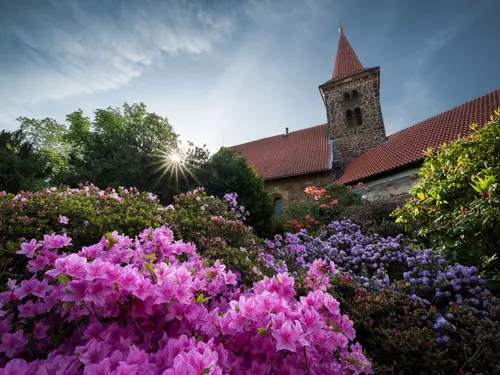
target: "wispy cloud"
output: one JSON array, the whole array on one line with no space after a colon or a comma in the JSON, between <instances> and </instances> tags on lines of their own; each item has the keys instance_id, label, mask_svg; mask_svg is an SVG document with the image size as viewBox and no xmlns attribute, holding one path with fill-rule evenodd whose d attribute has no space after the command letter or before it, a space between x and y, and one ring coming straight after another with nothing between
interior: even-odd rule
<instances>
[{"instance_id":1,"label":"wispy cloud","mask_svg":"<svg viewBox=\"0 0 500 375\"><path fill-rule=\"evenodd\" d=\"M20 108L38 105L48 99L59 100L75 94L90 94L101 91L119 89L144 72L145 67L166 56L199 55L212 50L215 44L227 37L234 28L231 19L223 14L208 10L199 5L188 4L181 1L97 2L53 1L40 3L37 10L32 8L23 13L23 7L10 4L0 26L0 55L5 56L0 71L0 116L8 117Z\"/></svg>"}]
</instances>

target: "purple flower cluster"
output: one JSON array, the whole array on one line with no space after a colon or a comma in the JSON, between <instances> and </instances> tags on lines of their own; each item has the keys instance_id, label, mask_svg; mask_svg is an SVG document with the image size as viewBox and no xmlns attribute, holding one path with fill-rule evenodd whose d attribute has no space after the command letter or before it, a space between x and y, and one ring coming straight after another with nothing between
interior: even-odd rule
<instances>
[{"instance_id":1,"label":"purple flower cluster","mask_svg":"<svg viewBox=\"0 0 500 375\"><path fill-rule=\"evenodd\" d=\"M229 193L224 195L224 199L228 202L230 210L236 213L236 217L241 220L244 221L246 220L246 215L245 217L246 212L244 206L238 204L237 200L238 194L235 192L231 193Z\"/></svg>"},{"instance_id":2,"label":"purple flower cluster","mask_svg":"<svg viewBox=\"0 0 500 375\"><path fill-rule=\"evenodd\" d=\"M304 229L295 235L288 233L285 238L277 235L273 241L265 241L266 252L274 254L276 260L268 266L282 267L285 262L292 273L295 267L309 267L316 258L334 262L339 271L348 273L364 287L394 287L422 300L423 303L444 307L451 302L467 305L474 312L485 314L485 307L498 302L485 287L485 280L479 276L477 268L448 264L443 257L431 249L420 250L407 244L402 236L384 238L377 235L364 235L358 226L348 220L331 222L319 237L310 236Z\"/></svg>"},{"instance_id":3,"label":"purple flower cluster","mask_svg":"<svg viewBox=\"0 0 500 375\"><path fill-rule=\"evenodd\" d=\"M297 300L293 278L284 272L257 282L251 290L239 286L238 277L217 260L212 265L197 254L194 245L173 240L173 231L163 228L146 230L134 239L114 233L106 234L99 243L82 248L78 253L66 254L63 249L72 242L70 238L58 235L46 236L43 241L23 243L21 253L31 258L32 278L21 282L9 281L8 290L0 294L0 374L132 375L229 374L372 374L371 367L359 344L353 342L355 335L352 321L340 312L339 303L325 291L330 273L335 272L333 264L321 260L314 262L308 274L311 291Z\"/></svg>"}]
</instances>

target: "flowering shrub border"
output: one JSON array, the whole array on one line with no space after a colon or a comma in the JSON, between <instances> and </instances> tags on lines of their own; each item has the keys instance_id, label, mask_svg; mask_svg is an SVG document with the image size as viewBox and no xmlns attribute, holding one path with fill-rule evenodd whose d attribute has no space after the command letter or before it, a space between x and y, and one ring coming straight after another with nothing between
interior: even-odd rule
<instances>
[{"instance_id":1,"label":"flowering shrub border","mask_svg":"<svg viewBox=\"0 0 500 375\"><path fill-rule=\"evenodd\" d=\"M120 375L125 374L223 374L227 373L282 374L349 374L372 373L370 365L359 344L351 342L356 335L348 316L340 314L339 303L313 281L334 270L321 267L319 263L310 270L311 290L297 301L293 278L284 273L258 282L247 291L238 284L237 276L218 261L211 264L196 254L195 245L174 240L172 230L163 228L146 230L134 239L114 233L106 235L99 243L82 248L78 253L68 254L63 251L71 244L71 239L64 235L46 236L43 241L23 243L22 254L30 258L30 270L37 273L17 285L16 281L9 281L8 290L0 294L1 311L0 330L2 341L0 345L5 374L49 374L54 373L95 375L100 374Z\"/></svg>"}]
</instances>

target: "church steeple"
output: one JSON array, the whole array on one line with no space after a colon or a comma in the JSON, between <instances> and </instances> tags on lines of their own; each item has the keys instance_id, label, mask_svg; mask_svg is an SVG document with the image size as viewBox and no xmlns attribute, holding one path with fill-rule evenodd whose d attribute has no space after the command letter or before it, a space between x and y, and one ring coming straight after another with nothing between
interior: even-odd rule
<instances>
[{"instance_id":1,"label":"church steeple","mask_svg":"<svg viewBox=\"0 0 500 375\"><path fill-rule=\"evenodd\" d=\"M386 139L385 130L380 103L380 72L379 67L364 68L344 33L344 27L340 26L340 36L332 79L326 82L319 87L326 110L329 127L333 175L337 178L343 173L344 166L358 156L378 146Z\"/></svg>"},{"instance_id":2,"label":"church steeple","mask_svg":"<svg viewBox=\"0 0 500 375\"><path fill-rule=\"evenodd\" d=\"M344 33L344 27L340 25L339 29L340 33L340 39L338 45L337 52L332 79L337 79L354 73L363 69L363 66L357 56L347 38Z\"/></svg>"}]
</instances>

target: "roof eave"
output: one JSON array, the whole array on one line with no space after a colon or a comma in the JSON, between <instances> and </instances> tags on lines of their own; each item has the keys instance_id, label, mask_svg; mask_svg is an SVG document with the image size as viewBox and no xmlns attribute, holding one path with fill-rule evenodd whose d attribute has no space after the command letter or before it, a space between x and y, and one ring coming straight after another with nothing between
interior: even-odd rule
<instances>
[{"instance_id":1,"label":"roof eave","mask_svg":"<svg viewBox=\"0 0 500 375\"><path fill-rule=\"evenodd\" d=\"M338 180L334 181L334 183L347 185L354 184L360 182L364 182L373 180L379 177L400 171L409 168L414 167L420 164L424 161L425 157L421 158L399 166L371 174L366 176L353 179L346 182L339 183Z\"/></svg>"},{"instance_id":2,"label":"roof eave","mask_svg":"<svg viewBox=\"0 0 500 375\"><path fill-rule=\"evenodd\" d=\"M327 167L324 167L326 168L316 170L298 173L289 174L268 178L264 178L264 182L273 181L295 177L318 173L331 171L331 168Z\"/></svg>"}]
</instances>

